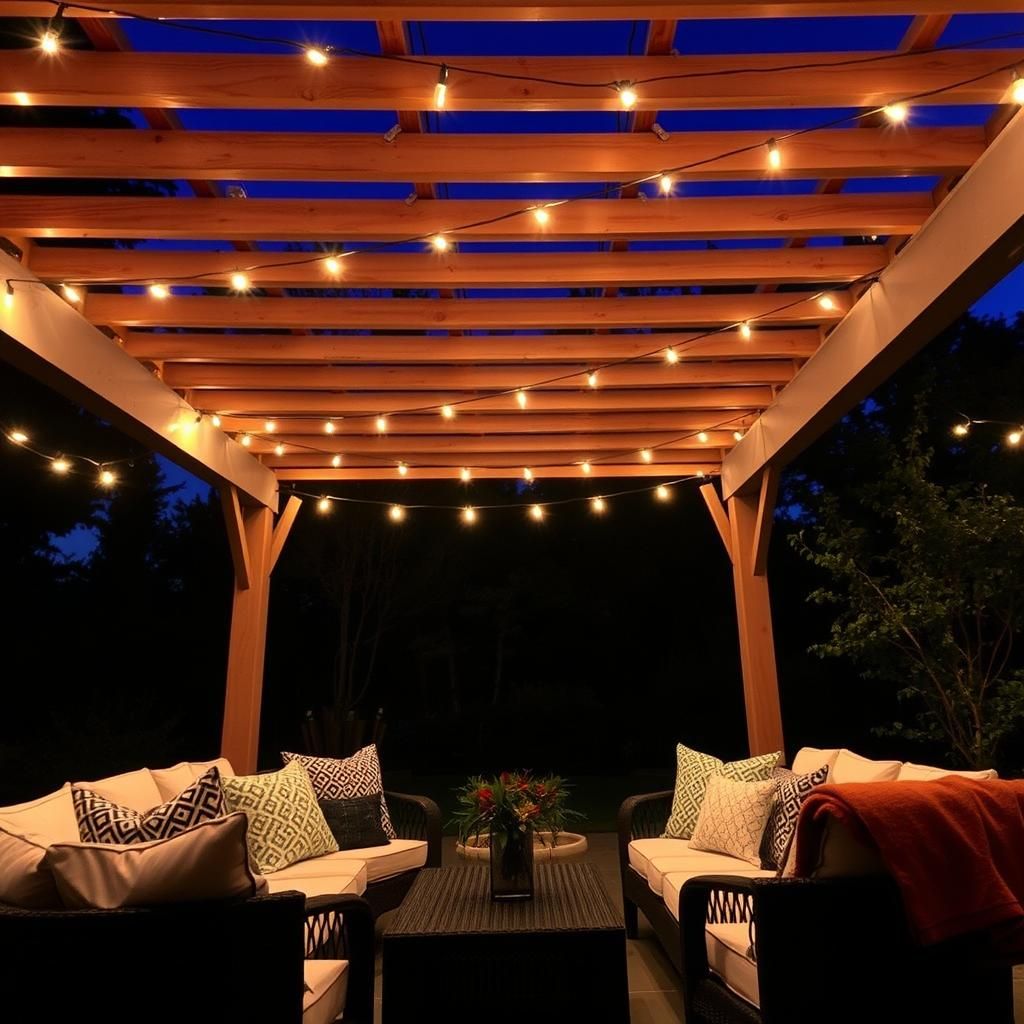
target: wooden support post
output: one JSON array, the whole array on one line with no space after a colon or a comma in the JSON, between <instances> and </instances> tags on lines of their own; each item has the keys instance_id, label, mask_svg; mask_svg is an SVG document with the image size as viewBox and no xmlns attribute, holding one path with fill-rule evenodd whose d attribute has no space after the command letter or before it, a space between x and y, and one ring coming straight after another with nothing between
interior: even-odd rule
<instances>
[{"instance_id":1,"label":"wooden support post","mask_svg":"<svg viewBox=\"0 0 1024 1024\"><path fill-rule=\"evenodd\" d=\"M759 495L735 495L728 501L733 557L733 572L749 747L752 755L784 749L780 704L772 625L768 579L764 571L759 572L755 559L768 544L763 525L766 518L770 519L771 509L760 499L771 496L771 482Z\"/></svg>"},{"instance_id":2,"label":"wooden support post","mask_svg":"<svg viewBox=\"0 0 1024 1024\"><path fill-rule=\"evenodd\" d=\"M231 620L221 751L239 774L252 774L257 768L258 747L271 572L301 504L300 499L292 497L275 530L271 509L240 507L235 494L227 490L223 496L236 573ZM240 570L240 564L247 567L247 582Z\"/></svg>"}]
</instances>

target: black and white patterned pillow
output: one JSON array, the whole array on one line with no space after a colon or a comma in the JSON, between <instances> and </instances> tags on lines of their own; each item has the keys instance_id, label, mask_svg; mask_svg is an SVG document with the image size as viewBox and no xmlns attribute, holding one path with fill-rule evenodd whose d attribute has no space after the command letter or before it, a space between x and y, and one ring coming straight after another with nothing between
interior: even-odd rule
<instances>
[{"instance_id":1,"label":"black and white patterned pillow","mask_svg":"<svg viewBox=\"0 0 1024 1024\"><path fill-rule=\"evenodd\" d=\"M761 859L765 868L781 868L785 862L787 853L794 834L802 802L814 788L826 783L829 768L827 764L810 773L798 775L785 768L775 768L773 778L777 781L776 798L763 835L761 846Z\"/></svg>"},{"instance_id":2,"label":"black and white patterned pillow","mask_svg":"<svg viewBox=\"0 0 1024 1024\"><path fill-rule=\"evenodd\" d=\"M318 800L336 800L368 796L380 794L381 822L385 833L390 840L397 837L390 818L384 797L380 765L376 745L370 744L348 758L340 759L281 752L284 765L296 761L306 769Z\"/></svg>"},{"instance_id":3,"label":"black and white patterned pillow","mask_svg":"<svg viewBox=\"0 0 1024 1024\"><path fill-rule=\"evenodd\" d=\"M85 788L73 787L74 806L81 838L84 842L130 844L170 838L194 826L223 816L226 812L218 768L212 767L173 799L146 812L139 812L115 803Z\"/></svg>"},{"instance_id":4,"label":"black and white patterned pillow","mask_svg":"<svg viewBox=\"0 0 1024 1024\"><path fill-rule=\"evenodd\" d=\"M349 850L370 848L388 845L389 840L381 825L380 794L374 794L370 796L336 800L319 800L319 806L338 845L339 850Z\"/></svg>"}]
</instances>

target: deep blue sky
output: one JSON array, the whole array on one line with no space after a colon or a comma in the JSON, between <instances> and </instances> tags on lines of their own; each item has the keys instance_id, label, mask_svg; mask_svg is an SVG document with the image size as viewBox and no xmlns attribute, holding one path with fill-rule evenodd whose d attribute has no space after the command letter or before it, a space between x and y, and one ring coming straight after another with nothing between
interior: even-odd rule
<instances>
[{"instance_id":1,"label":"deep blue sky","mask_svg":"<svg viewBox=\"0 0 1024 1024\"><path fill-rule=\"evenodd\" d=\"M913 20L909 17L867 17L863 18L681 21L674 44L680 54L781 53L894 49ZM625 21L568 23L410 23L410 37L416 52L437 56L482 55L619 55L642 52L647 23ZM367 132L384 133L396 120L391 112L343 111L319 112L191 110L178 112L185 128ZM625 119L616 113L446 113L428 119L431 132L613 132L625 129ZM834 110L722 111L660 111L658 122L669 131L731 129L787 129L818 123L836 115ZM168 26L129 21L122 25L138 51L281 53L289 50L273 44L240 41L179 31ZM237 22L217 23L256 35L275 35L311 43L380 52L373 22L307 23ZM275 196L357 198L396 198L407 196L413 184L345 183L243 182L250 197ZM1020 37L991 45L1024 49L1024 15L957 15L939 41L943 45L1017 31ZM441 185L438 194L451 197L543 199L564 197L594 186L567 185ZM810 193L815 182L770 180L762 182L690 183L681 190L682 194ZM979 314L1012 317L1024 307L1024 268L1019 268L974 307ZM921 106L913 109L914 124L983 124L993 110L986 107ZM935 179L855 179L846 184L847 191L927 190ZM205 492L204 485L171 463L164 463L169 481L183 484L182 497ZM61 545L71 554L80 555L88 546L88 537L73 536ZM512 249L511 245L462 244L463 251ZM586 249L594 246L568 244L559 248ZM649 247L672 248L672 243L649 243ZM189 195L188 185L181 182L180 194ZM200 244L175 242L178 248ZM454 75L449 88L458 88Z\"/></svg>"}]
</instances>

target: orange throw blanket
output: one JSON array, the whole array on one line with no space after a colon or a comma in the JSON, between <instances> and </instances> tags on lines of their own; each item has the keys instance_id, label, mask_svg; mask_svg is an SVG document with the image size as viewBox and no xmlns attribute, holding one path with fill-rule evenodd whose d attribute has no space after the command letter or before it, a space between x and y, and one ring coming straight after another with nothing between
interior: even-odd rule
<instances>
[{"instance_id":1,"label":"orange throw blanket","mask_svg":"<svg viewBox=\"0 0 1024 1024\"><path fill-rule=\"evenodd\" d=\"M843 823L860 840L877 850L900 889L908 919L922 945L973 933L987 932L993 951L1006 956L1024 956L1024 781L978 781L957 776L922 782L909 781L826 785L815 789L803 802L797 829L797 876L807 877L814 871L826 822L830 816Z\"/></svg>"}]
</instances>

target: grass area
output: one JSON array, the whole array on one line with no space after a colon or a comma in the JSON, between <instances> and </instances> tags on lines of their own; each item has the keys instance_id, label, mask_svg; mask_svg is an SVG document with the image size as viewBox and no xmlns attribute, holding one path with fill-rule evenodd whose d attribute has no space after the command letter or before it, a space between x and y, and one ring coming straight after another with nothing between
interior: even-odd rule
<instances>
[{"instance_id":1,"label":"grass area","mask_svg":"<svg viewBox=\"0 0 1024 1024\"><path fill-rule=\"evenodd\" d=\"M637 773L626 776L575 776L568 780L572 791L569 806L587 816L577 827L583 833L615 831L617 811L622 801L631 795L672 788L673 776L662 773ZM466 776L450 775L437 775L402 772L386 772L384 778L386 789L428 796L440 805L446 834L453 834L455 830L447 824L456 806L455 792L466 780Z\"/></svg>"}]
</instances>

